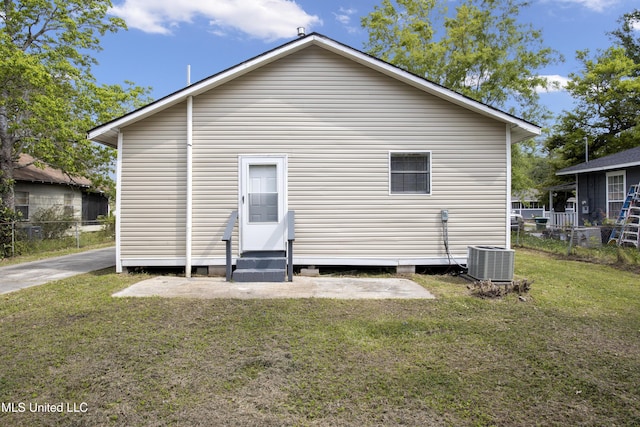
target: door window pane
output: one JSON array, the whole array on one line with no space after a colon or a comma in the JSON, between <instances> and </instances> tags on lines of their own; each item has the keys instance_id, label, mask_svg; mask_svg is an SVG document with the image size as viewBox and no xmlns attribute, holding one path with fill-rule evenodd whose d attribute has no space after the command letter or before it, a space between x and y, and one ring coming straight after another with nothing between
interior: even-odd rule
<instances>
[{"instance_id":1,"label":"door window pane","mask_svg":"<svg viewBox=\"0 0 640 427\"><path fill-rule=\"evenodd\" d=\"M278 222L278 203L277 180L277 165L249 165L249 189L248 193L249 213L249 223L272 222Z\"/></svg>"}]
</instances>

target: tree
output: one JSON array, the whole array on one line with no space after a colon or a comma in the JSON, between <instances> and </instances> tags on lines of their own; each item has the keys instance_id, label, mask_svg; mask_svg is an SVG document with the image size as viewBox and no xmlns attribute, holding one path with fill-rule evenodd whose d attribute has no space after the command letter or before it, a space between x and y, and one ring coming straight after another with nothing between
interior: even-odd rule
<instances>
[{"instance_id":1,"label":"tree","mask_svg":"<svg viewBox=\"0 0 640 427\"><path fill-rule=\"evenodd\" d=\"M635 28L640 22L640 10L635 10L622 16L619 20L620 28L610 33L614 44L613 46L592 56L588 50L578 51L576 55L582 64L582 71L571 74L567 89L576 100L576 104L572 111L565 112L557 123L551 136L545 143L546 149L557 157L557 167L561 168L585 161L586 141L588 145L590 159L597 158L640 145L640 36Z\"/></svg>"},{"instance_id":2,"label":"tree","mask_svg":"<svg viewBox=\"0 0 640 427\"><path fill-rule=\"evenodd\" d=\"M126 28L122 19L106 17L111 0L3 0L0 6L0 129L0 212L8 215L14 209L13 184L13 171L21 153L31 154L39 164L49 164L64 171L71 176L83 175L98 181L108 173L114 156L112 149L95 145L85 139L86 132L97 122L106 121L146 101L149 90L126 82L126 88L119 85L98 85L92 74L92 67L96 62L90 53L101 50L99 36Z\"/></svg>"},{"instance_id":3,"label":"tree","mask_svg":"<svg viewBox=\"0 0 640 427\"><path fill-rule=\"evenodd\" d=\"M554 129L553 135L546 141L545 146L548 151L553 152L560 157L559 168L583 162L585 158L586 142L589 147L589 155L591 159L607 155L640 145L640 65L630 58L623 47L611 47L594 58L589 58L589 51L580 51L576 54L583 67L581 73L572 73L566 89L577 101L574 109L563 114Z\"/></svg>"},{"instance_id":4,"label":"tree","mask_svg":"<svg viewBox=\"0 0 640 427\"><path fill-rule=\"evenodd\" d=\"M546 178L550 171L550 165L547 158L540 155L538 147L532 144L525 144L517 147L520 149L512 149L512 170L511 174L512 184L512 192L517 193L524 193L539 186Z\"/></svg>"},{"instance_id":5,"label":"tree","mask_svg":"<svg viewBox=\"0 0 640 427\"><path fill-rule=\"evenodd\" d=\"M640 37L633 35L638 31L640 23L640 9L637 9L632 12L623 15L618 21L620 25L620 29L611 32L615 42L623 48L624 48L627 56L632 59L635 64L640 64ZM640 75L640 71L639 69L635 75Z\"/></svg>"},{"instance_id":6,"label":"tree","mask_svg":"<svg viewBox=\"0 0 640 427\"><path fill-rule=\"evenodd\" d=\"M553 85L536 71L563 59L554 50L543 46L542 33L530 25L518 22L518 14L528 3L515 0L464 0L449 17L445 0L385 0L362 20L362 26L369 31L369 38L365 46L369 53L401 68L463 94L478 101L534 122L544 122L549 116L548 110L540 105L538 92ZM543 163L533 140L512 146L512 189L519 192L533 186L529 165Z\"/></svg>"},{"instance_id":7,"label":"tree","mask_svg":"<svg viewBox=\"0 0 640 427\"><path fill-rule=\"evenodd\" d=\"M369 53L399 67L461 93L483 103L505 110L529 120L541 121L549 114L539 104L538 89L549 87L549 81L535 72L561 58L551 49L543 46L541 32L517 20L521 8L526 7L527 3L514 0L464 0L456 9L452 16L447 16L446 1L430 0L384 0L371 13L362 19L362 26L369 31L369 39L365 46Z\"/></svg>"}]
</instances>

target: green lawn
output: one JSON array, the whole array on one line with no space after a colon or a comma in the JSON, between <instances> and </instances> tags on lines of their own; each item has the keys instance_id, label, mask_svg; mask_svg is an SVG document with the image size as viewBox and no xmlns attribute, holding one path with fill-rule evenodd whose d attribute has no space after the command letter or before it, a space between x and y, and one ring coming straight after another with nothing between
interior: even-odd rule
<instances>
[{"instance_id":1,"label":"green lawn","mask_svg":"<svg viewBox=\"0 0 640 427\"><path fill-rule=\"evenodd\" d=\"M143 278L104 271L0 296L1 399L0 426L72 425L248 425L371 426L388 425L517 426L546 425L621 426L640 425L640 299L638 275L588 263L558 260L536 252L517 250L516 274L535 281L525 302L513 295L496 301L470 297L466 280L447 276L415 276L415 280L437 295L437 300L255 300L115 299L109 295ZM50 411L62 402L63 414Z\"/></svg>"}]
</instances>

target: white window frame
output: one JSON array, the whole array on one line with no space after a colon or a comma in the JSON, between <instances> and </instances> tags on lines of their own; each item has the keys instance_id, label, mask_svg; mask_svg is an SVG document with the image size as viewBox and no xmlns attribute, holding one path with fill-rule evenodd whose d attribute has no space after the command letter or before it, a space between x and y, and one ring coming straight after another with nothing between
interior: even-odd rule
<instances>
[{"instance_id":1,"label":"white window frame","mask_svg":"<svg viewBox=\"0 0 640 427\"><path fill-rule=\"evenodd\" d=\"M430 196L432 193L433 183L432 160L432 150L396 150L388 152L388 187L389 195L398 196ZM428 157L428 168L427 172L428 180L428 185L427 192L396 192L392 191L392 174L391 159L394 154L405 155L409 154L424 155Z\"/></svg>"},{"instance_id":2,"label":"white window frame","mask_svg":"<svg viewBox=\"0 0 640 427\"><path fill-rule=\"evenodd\" d=\"M617 171L613 172L606 172L606 181L605 186L607 218L617 218L619 212L611 212L610 207L610 203L621 203L623 204L626 198L627 191L626 178L626 171ZM609 183L609 179L613 177L617 177L622 176L623 183L622 198L621 200L610 199Z\"/></svg>"}]
</instances>

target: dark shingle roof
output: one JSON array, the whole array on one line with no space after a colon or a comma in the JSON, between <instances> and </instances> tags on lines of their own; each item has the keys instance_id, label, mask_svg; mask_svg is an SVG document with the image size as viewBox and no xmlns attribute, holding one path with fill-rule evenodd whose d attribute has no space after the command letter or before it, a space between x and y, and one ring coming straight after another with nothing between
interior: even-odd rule
<instances>
[{"instance_id":1,"label":"dark shingle roof","mask_svg":"<svg viewBox=\"0 0 640 427\"><path fill-rule=\"evenodd\" d=\"M598 171L602 171L614 169L619 169L634 166L640 166L640 147L637 147L626 150L607 156L562 169L556 172L556 175L566 175L575 174Z\"/></svg>"}]
</instances>

